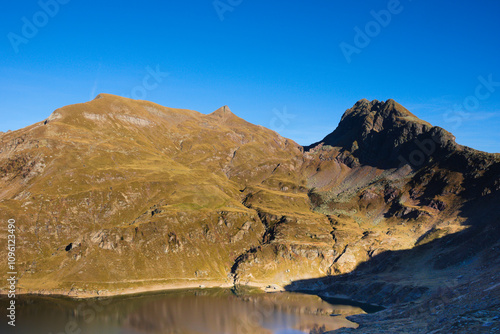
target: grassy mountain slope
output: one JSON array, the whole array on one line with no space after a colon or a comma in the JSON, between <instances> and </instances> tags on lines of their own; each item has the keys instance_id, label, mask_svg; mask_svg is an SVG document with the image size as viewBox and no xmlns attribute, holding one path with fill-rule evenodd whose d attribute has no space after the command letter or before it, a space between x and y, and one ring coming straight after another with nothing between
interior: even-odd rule
<instances>
[{"instance_id":1,"label":"grassy mountain slope","mask_svg":"<svg viewBox=\"0 0 500 334\"><path fill-rule=\"evenodd\" d=\"M208 115L193 111L167 108L145 101L135 101L102 93L92 102L68 106L57 110L45 121L21 130L2 135L0 148L1 184L1 213L3 221L14 217L17 222L19 287L27 291L80 289L89 291L178 282L225 282L232 285L231 267L241 253L261 243L266 229L259 215L260 211L278 211L287 206L286 213L303 217L316 216L309 209L304 178L298 174L302 161L302 150L300 146L268 129L250 124L234 115L226 106ZM7 264L4 257L0 265L5 270ZM2 231L1 238L6 240L6 231Z\"/></svg>"}]
</instances>

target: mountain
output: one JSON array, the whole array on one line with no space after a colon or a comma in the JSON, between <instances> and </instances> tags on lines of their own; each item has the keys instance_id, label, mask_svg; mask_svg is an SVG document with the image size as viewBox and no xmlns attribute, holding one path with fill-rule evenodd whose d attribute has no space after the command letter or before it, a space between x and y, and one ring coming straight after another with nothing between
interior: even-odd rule
<instances>
[{"instance_id":1,"label":"mountain","mask_svg":"<svg viewBox=\"0 0 500 334\"><path fill-rule=\"evenodd\" d=\"M47 120L24 129L2 135L0 147L1 193L1 214L3 219L15 218L19 222L17 255L20 274L19 287L25 291L56 291L77 293L82 291L111 290L149 286L169 286L175 284L233 284L231 270L235 261L245 250L261 243L266 230L262 220L278 212L314 219L321 216L310 211L304 177L299 174L302 161L302 147L268 129L248 123L235 115L225 106L207 116L194 111L167 108L145 101L136 101L102 93L91 102L64 107L53 112ZM1 238L7 238L4 230Z\"/></svg>"},{"instance_id":2,"label":"mountain","mask_svg":"<svg viewBox=\"0 0 500 334\"><path fill-rule=\"evenodd\" d=\"M323 296L344 296L351 299L387 306L386 310L376 314L354 316L349 319L360 324L359 331L363 333L402 332L450 333L493 332L500 331L499 317L500 293L500 253L500 215L497 207L500 202L500 155L481 152L456 144L453 135L418 119L392 99L385 102L361 100L345 113L337 129L321 141L306 148L305 156L315 163L306 167L311 202L315 211L325 214L333 223L334 248L335 259L332 265L332 275L323 278L295 281L286 288L290 290L307 290ZM339 333L351 333L343 329Z\"/></svg>"},{"instance_id":3,"label":"mountain","mask_svg":"<svg viewBox=\"0 0 500 334\"><path fill-rule=\"evenodd\" d=\"M318 143L313 144L305 149L315 148L320 143L339 148L350 153L356 157L356 162L365 165L373 165L383 168L397 167L406 162L403 155L415 150L420 151L428 155L430 150L434 153L441 153L450 152L457 149L454 136L442 128L434 127L428 123L419 119L405 108L393 100L389 99L385 103L375 100L371 102L364 99L356 103L353 108L347 110L343 116L337 129ZM423 163L420 155L411 156L413 164Z\"/></svg>"},{"instance_id":4,"label":"mountain","mask_svg":"<svg viewBox=\"0 0 500 334\"><path fill-rule=\"evenodd\" d=\"M499 266L499 231L500 155L485 153L457 144L452 134L421 120L395 101L361 100L345 112L337 128L320 142L304 147L266 128L249 123L233 114L226 105L208 115L189 110L166 108L150 102L133 100L101 93L91 102L67 106L54 111L47 120L17 131L0 134L0 219L16 219L18 287L21 292L91 296L190 286L230 286L240 284L310 291L314 293L339 296L394 307L403 303L436 299L442 283L451 288L476 281L478 292L495 276ZM3 255L0 270L7 272L7 257ZM6 245L7 232L4 228L0 235ZM499 286L492 286L489 295L499 292ZM463 277L451 283L449 277Z\"/></svg>"}]
</instances>

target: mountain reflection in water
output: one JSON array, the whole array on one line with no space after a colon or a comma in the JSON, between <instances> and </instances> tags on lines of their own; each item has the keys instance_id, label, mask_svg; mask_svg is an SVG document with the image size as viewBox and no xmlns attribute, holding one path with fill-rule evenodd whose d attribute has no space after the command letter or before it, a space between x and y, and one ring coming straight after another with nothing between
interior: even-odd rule
<instances>
[{"instance_id":1,"label":"mountain reflection in water","mask_svg":"<svg viewBox=\"0 0 500 334\"><path fill-rule=\"evenodd\" d=\"M19 298L16 333L48 333L59 334L63 333L122 334L152 333L185 334L252 334L319 333L344 327L357 327L344 316L365 312L360 308L346 305L332 305L315 296L297 293L283 292L262 294L240 293L226 289L206 289L204 290L179 290L162 293L77 301L63 298L41 297L23 297ZM5 329L1 324L0 329Z\"/></svg>"}]
</instances>

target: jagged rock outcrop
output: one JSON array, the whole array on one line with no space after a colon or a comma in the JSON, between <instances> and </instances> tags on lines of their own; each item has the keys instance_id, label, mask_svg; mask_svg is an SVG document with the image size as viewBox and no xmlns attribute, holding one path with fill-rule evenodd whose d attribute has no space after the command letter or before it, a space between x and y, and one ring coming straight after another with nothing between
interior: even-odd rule
<instances>
[{"instance_id":1,"label":"jagged rock outcrop","mask_svg":"<svg viewBox=\"0 0 500 334\"><path fill-rule=\"evenodd\" d=\"M340 152L346 155L342 158L349 164L369 165L384 168L399 167L409 160L419 167L430 160L434 156L445 154L457 149L454 136L442 128L436 127L418 118L398 103L391 99L384 102L363 100L357 102L352 108L347 110L342 117L338 128L319 142L305 148L307 150L317 147L321 144L340 148ZM420 151L424 154L424 158L420 155L407 156Z\"/></svg>"}]
</instances>

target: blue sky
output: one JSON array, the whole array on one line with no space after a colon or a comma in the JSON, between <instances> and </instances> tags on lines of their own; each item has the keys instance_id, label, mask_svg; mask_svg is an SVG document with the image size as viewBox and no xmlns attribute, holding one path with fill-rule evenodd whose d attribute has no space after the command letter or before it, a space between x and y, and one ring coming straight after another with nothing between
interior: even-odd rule
<instances>
[{"instance_id":1,"label":"blue sky","mask_svg":"<svg viewBox=\"0 0 500 334\"><path fill-rule=\"evenodd\" d=\"M490 152L500 152L500 6L500 2L491 0L461 1L390 0L384 1L319 0L303 1L222 0L146 1L44 0L40 1L4 1L0 15L0 131L15 130L44 119L54 110L65 105L88 101L101 92L146 99L166 106L192 109L207 113L227 104L235 114L251 122L271 128L303 145L319 140L335 129L344 111L361 98L384 100L392 97L418 116L455 134L459 143Z\"/></svg>"}]
</instances>

